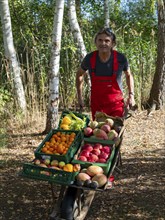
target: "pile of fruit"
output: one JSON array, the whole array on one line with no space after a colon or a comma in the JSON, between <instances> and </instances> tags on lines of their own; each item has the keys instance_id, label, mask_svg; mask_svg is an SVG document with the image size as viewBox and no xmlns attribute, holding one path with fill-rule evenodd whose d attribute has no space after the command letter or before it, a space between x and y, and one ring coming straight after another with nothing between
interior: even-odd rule
<instances>
[{"instance_id":1,"label":"pile of fruit","mask_svg":"<svg viewBox=\"0 0 165 220\"><path fill-rule=\"evenodd\" d=\"M121 126L116 124L115 123L113 119L109 118L108 118L104 120L106 121L100 122L94 121L90 121L90 122L87 127L83 129L85 137L96 138L96 139L109 140L113 141L118 145L120 141L119 135L120 129L121 131Z\"/></svg>"},{"instance_id":2,"label":"pile of fruit","mask_svg":"<svg viewBox=\"0 0 165 220\"><path fill-rule=\"evenodd\" d=\"M60 127L60 129L67 130L79 130L83 129L86 125L86 117L84 116L83 115L83 119L77 116L72 112L70 112L64 116L61 120Z\"/></svg>"},{"instance_id":3,"label":"pile of fruit","mask_svg":"<svg viewBox=\"0 0 165 220\"><path fill-rule=\"evenodd\" d=\"M101 167L94 165L92 165L87 168L82 169L76 177L75 184L79 186L83 186L95 189L102 187L106 184L108 180L106 175L104 175L103 169Z\"/></svg>"},{"instance_id":4,"label":"pile of fruit","mask_svg":"<svg viewBox=\"0 0 165 220\"><path fill-rule=\"evenodd\" d=\"M54 160L46 159L36 159L38 158L34 159L33 164L37 166L43 167L51 169L60 170L68 172L76 172L80 171L80 164L76 164L66 163L63 161ZM44 173L46 174L48 174L48 173ZM40 171L42 172L44 171ZM45 174L43 173L41 173L43 174Z\"/></svg>"},{"instance_id":5,"label":"pile of fruit","mask_svg":"<svg viewBox=\"0 0 165 220\"><path fill-rule=\"evenodd\" d=\"M106 163L109 158L111 154L111 149L110 145L104 145L100 143L96 143L94 144L90 143L86 143L82 145L79 154L77 155L77 159L86 162L84 161L95 163Z\"/></svg>"},{"instance_id":6,"label":"pile of fruit","mask_svg":"<svg viewBox=\"0 0 165 220\"><path fill-rule=\"evenodd\" d=\"M49 141L45 142L45 143L41 149L41 152L45 154L63 155L65 155L75 139L76 135L74 132L68 133L58 131L57 133L53 134Z\"/></svg>"}]
</instances>

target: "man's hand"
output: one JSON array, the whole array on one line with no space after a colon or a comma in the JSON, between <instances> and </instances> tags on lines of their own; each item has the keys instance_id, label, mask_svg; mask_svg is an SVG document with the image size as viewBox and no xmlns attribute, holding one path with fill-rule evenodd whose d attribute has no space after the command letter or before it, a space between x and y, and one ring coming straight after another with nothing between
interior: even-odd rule
<instances>
[{"instance_id":1,"label":"man's hand","mask_svg":"<svg viewBox=\"0 0 165 220\"><path fill-rule=\"evenodd\" d=\"M126 105L128 108L134 107L136 104L134 97L134 95L130 94L129 94L129 96L127 100Z\"/></svg>"},{"instance_id":2,"label":"man's hand","mask_svg":"<svg viewBox=\"0 0 165 220\"><path fill-rule=\"evenodd\" d=\"M83 111L84 106L84 102L82 96L83 96L82 93L83 87L84 75L85 71L80 67L77 72L76 77L76 85L78 98L78 102L80 109L80 111Z\"/></svg>"}]
</instances>

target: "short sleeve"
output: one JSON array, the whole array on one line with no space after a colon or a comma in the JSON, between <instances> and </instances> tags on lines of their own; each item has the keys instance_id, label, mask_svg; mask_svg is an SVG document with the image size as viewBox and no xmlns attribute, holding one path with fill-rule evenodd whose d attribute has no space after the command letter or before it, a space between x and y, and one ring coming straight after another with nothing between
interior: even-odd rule
<instances>
[{"instance_id":1,"label":"short sleeve","mask_svg":"<svg viewBox=\"0 0 165 220\"><path fill-rule=\"evenodd\" d=\"M86 55L82 61L81 66L82 69L85 70L85 71L90 69L90 63L91 53L90 53Z\"/></svg>"}]
</instances>

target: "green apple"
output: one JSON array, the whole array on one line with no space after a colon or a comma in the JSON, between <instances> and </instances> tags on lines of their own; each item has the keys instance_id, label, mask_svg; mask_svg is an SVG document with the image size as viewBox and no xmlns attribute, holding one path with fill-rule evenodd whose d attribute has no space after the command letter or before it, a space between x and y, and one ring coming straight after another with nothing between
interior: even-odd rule
<instances>
[{"instance_id":1,"label":"green apple","mask_svg":"<svg viewBox=\"0 0 165 220\"><path fill-rule=\"evenodd\" d=\"M59 163L58 160L52 160L51 162L51 166L58 166Z\"/></svg>"},{"instance_id":2,"label":"green apple","mask_svg":"<svg viewBox=\"0 0 165 220\"><path fill-rule=\"evenodd\" d=\"M50 159L45 159L44 162L44 164L49 165L50 163Z\"/></svg>"},{"instance_id":3,"label":"green apple","mask_svg":"<svg viewBox=\"0 0 165 220\"><path fill-rule=\"evenodd\" d=\"M61 169L62 168L65 166L65 162L64 161L60 161L58 165Z\"/></svg>"}]
</instances>

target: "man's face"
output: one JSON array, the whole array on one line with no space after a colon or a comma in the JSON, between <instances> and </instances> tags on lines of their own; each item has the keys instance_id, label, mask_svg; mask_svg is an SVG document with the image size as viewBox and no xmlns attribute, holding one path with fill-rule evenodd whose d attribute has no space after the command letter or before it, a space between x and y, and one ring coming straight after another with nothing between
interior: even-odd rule
<instances>
[{"instance_id":1,"label":"man's face","mask_svg":"<svg viewBox=\"0 0 165 220\"><path fill-rule=\"evenodd\" d=\"M96 42L95 42L97 49L101 52L109 52L114 46L114 44L111 37L106 35L107 34L102 33L104 34L99 34L96 39Z\"/></svg>"}]
</instances>

